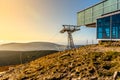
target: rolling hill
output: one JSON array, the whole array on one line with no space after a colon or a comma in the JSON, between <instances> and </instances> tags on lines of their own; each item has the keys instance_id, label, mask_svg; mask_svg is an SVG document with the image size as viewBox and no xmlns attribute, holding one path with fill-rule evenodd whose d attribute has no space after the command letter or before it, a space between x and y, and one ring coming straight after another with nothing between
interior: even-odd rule
<instances>
[{"instance_id":1,"label":"rolling hill","mask_svg":"<svg viewBox=\"0 0 120 80\"><path fill-rule=\"evenodd\" d=\"M95 45L92 45L88 46L83 46L79 48L60 52L45 56L25 64L17 65L19 66L9 68L9 70L0 75L0 80L119 80L120 78L120 74L117 74L117 76L115 76L116 72L119 73L120 69L120 46L103 46Z\"/></svg>"},{"instance_id":2,"label":"rolling hill","mask_svg":"<svg viewBox=\"0 0 120 80\"><path fill-rule=\"evenodd\" d=\"M0 45L0 66L3 66L14 65L28 62L41 57L44 56L51 54L58 51L64 50L65 46L52 43L46 42L32 42L28 43L12 43L4 44Z\"/></svg>"},{"instance_id":3,"label":"rolling hill","mask_svg":"<svg viewBox=\"0 0 120 80\"><path fill-rule=\"evenodd\" d=\"M32 42L28 43L12 43L4 44L0 45L0 50L3 51L32 51L45 50L53 50L60 51L65 49L66 47L64 45L54 44L56 43L44 42Z\"/></svg>"}]
</instances>

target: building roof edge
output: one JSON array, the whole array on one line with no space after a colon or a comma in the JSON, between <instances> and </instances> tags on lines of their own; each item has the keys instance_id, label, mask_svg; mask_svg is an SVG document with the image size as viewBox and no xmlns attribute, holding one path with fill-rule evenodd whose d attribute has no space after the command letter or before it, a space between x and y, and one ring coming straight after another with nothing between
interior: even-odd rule
<instances>
[{"instance_id":1,"label":"building roof edge","mask_svg":"<svg viewBox=\"0 0 120 80\"><path fill-rule=\"evenodd\" d=\"M77 14L88 9L93 7L97 5L106 1L109 1L107 0L102 0L104 1L99 2L94 5L84 9L77 12Z\"/></svg>"}]
</instances>

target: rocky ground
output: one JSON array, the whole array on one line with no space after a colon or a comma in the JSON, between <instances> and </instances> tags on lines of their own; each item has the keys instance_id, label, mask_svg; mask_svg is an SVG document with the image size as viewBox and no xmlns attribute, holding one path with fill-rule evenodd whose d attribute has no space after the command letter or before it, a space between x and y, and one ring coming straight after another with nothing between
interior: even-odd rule
<instances>
[{"instance_id":1,"label":"rocky ground","mask_svg":"<svg viewBox=\"0 0 120 80\"><path fill-rule=\"evenodd\" d=\"M120 75L115 73L119 73L120 69L120 47L118 46L103 46L95 45L91 45L89 46L84 46L76 49L68 50L61 52L56 53L43 57L29 63L24 64L14 67L10 67L8 71L6 71L0 75L0 80L120 80L119 76ZM115 78L117 79L114 79Z\"/></svg>"}]
</instances>

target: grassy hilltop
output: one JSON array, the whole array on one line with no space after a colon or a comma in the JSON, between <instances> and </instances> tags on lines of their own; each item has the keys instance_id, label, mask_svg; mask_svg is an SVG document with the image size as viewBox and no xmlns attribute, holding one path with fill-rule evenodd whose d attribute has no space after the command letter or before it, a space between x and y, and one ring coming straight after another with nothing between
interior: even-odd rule
<instances>
[{"instance_id":1,"label":"grassy hilltop","mask_svg":"<svg viewBox=\"0 0 120 80\"><path fill-rule=\"evenodd\" d=\"M84 46L77 49L74 49L61 52L56 53L46 56L43 57L29 63L23 64L15 67L11 67L10 69L0 76L0 80L9 80L7 79L16 80L113 80L112 78L115 72L116 71L120 72L120 47L118 46L113 46L115 47L109 46L102 46L96 45L93 45L89 46ZM119 80L119 76L116 78Z\"/></svg>"}]
</instances>

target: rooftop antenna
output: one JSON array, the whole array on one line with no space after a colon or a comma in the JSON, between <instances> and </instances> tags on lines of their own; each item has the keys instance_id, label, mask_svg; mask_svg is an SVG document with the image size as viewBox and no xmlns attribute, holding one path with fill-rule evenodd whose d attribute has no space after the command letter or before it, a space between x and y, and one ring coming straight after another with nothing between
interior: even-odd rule
<instances>
[{"instance_id":1,"label":"rooftop antenna","mask_svg":"<svg viewBox=\"0 0 120 80\"><path fill-rule=\"evenodd\" d=\"M68 42L67 49L70 49L75 48L73 39L72 34L72 33L80 30L79 26L73 25L63 25L63 29L59 32L62 33L63 33L67 32L68 34Z\"/></svg>"}]
</instances>

